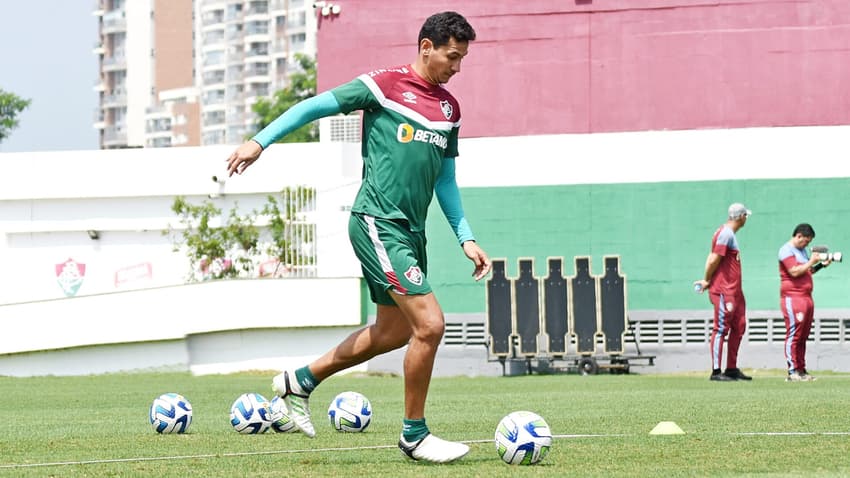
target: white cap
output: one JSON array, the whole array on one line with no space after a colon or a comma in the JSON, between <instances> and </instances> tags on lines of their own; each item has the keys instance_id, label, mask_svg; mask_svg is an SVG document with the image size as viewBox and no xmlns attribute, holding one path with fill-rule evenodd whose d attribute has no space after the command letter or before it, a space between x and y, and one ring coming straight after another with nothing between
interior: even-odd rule
<instances>
[{"instance_id":1,"label":"white cap","mask_svg":"<svg viewBox=\"0 0 850 478\"><path fill-rule=\"evenodd\" d=\"M734 203L729 206L728 211L728 219L738 219L743 216L749 217L752 213L752 211L746 208L747 207L740 203Z\"/></svg>"}]
</instances>

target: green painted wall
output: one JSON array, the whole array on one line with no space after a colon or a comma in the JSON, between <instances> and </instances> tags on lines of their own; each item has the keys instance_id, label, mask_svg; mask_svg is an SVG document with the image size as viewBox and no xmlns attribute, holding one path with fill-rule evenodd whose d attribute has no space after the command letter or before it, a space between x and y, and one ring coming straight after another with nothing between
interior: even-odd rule
<instances>
[{"instance_id":1,"label":"green painted wall","mask_svg":"<svg viewBox=\"0 0 850 478\"><path fill-rule=\"evenodd\" d=\"M591 255L594 274L601 273L603 255L621 255L621 268L627 277L629 309L704 309L709 307L707 297L693 293L692 282L702 275L713 232L725 221L728 204L742 201L755 213L737 235L742 252L743 286L750 310L778 309L778 248L788 240L796 223L811 222L817 234L814 244L828 244L833 251L850 249L850 204L846 199L850 190L850 178L832 179L756 180L523 187L466 188L461 191L466 214L481 246L494 258L507 258L509 275L516 276L517 257L535 257L538 277L544 275L548 256L563 256L568 263L564 270L572 275L574 255ZM429 279L446 313L475 313L485 311L484 284L471 280L472 265L464 256L434 200L428 225ZM815 277L815 301L819 308L850 308L850 264L836 264Z\"/></svg>"}]
</instances>

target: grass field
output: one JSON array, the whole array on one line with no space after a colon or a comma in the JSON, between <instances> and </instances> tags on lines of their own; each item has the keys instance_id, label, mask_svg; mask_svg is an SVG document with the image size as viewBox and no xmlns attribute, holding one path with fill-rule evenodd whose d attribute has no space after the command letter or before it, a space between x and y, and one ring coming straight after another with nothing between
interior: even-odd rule
<instances>
[{"instance_id":1,"label":"grass field","mask_svg":"<svg viewBox=\"0 0 850 478\"><path fill-rule=\"evenodd\" d=\"M0 389L6 405L0 408L0 476L290 476L416 476L503 477L524 476L850 476L850 375L824 375L814 383L785 383L778 371L770 377L760 372L752 383L710 383L704 374L689 376L623 375L542 375L515 377L443 378L433 380L428 405L428 423L433 432L445 438L470 442L471 454L455 464L437 465L407 462L396 448L402 413L402 381L400 377L346 376L329 379L314 392L311 405L319 435L313 440L298 434L239 435L229 426L229 405L242 392L256 391L270 397L271 372L197 377L186 374L117 374L104 376L19 378L0 377ZM506 413L526 409L543 415L557 437L549 454L539 466L513 467L500 462L493 445L494 427ZM346 434L332 431L324 413L332 397L343 390L357 390L370 398L374 409L373 422L364 434ZM153 398L169 390L185 395L194 407L194 420L187 435L157 435L150 427L146 413ZM649 431L660 421L674 421L685 431L684 435L649 435Z\"/></svg>"}]
</instances>

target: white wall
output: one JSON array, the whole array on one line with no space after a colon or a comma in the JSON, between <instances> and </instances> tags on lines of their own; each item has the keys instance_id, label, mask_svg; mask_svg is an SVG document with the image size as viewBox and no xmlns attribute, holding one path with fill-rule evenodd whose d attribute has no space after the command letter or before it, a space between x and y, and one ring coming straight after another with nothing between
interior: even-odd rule
<instances>
[{"instance_id":1,"label":"white wall","mask_svg":"<svg viewBox=\"0 0 850 478\"><path fill-rule=\"evenodd\" d=\"M56 267L69 259L85 265L85 275L76 295L80 296L144 288L182 284L190 271L184 254L172 251L172 241L161 233L170 225L178 226L177 217L169 210L175 196L182 195L197 204L213 195L213 202L227 213L237 202L242 212L262 207L267 195L277 193L288 185L310 185L317 189L317 210L310 219L317 223L318 276L327 277L349 277L361 275L347 239L348 211L359 184L359 169L346 163L360 163L358 148L349 145L329 144L272 145L244 175L227 178L225 160L233 150L231 146L0 154L0 221L0 257L9 273L0 275L0 304L60 298L67 296L57 282ZM87 230L98 231L99 240L90 240ZM213 182L214 175L224 183Z\"/></svg>"},{"instance_id":2,"label":"white wall","mask_svg":"<svg viewBox=\"0 0 850 478\"><path fill-rule=\"evenodd\" d=\"M366 320L362 315L360 278L327 278L274 280L266 279L221 281L70 298L66 299L0 305L3 332L0 336L0 355L24 352L94 345L184 339L187 335L220 331L271 328L348 326L360 324ZM333 300L325 299L332 294Z\"/></svg>"},{"instance_id":3,"label":"white wall","mask_svg":"<svg viewBox=\"0 0 850 478\"><path fill-rule=\"evenodd\" d=\"M462 187L478 187L692 181L735 179L769 179L850 177L850 166L844 144L850 133L850 126L821 126L817 127L791 127L604 133L581 135L544 135L519 137L473 138L461 141L457 169L458 184Z\"/></svg>"}]
</instances>

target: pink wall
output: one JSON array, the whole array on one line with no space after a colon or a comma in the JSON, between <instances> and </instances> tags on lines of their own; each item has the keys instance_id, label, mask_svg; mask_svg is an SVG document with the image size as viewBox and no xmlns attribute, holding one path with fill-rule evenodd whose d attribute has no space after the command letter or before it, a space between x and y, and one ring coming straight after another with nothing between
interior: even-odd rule
<instances>
[{"instance_id":1,"label":"pink wall","mask_svg":"<svg viewBox=\"0 0 850 478\"><path fill-rule=\"evenodd\" d=\"M480 0L415 2L411 0L337 0L342 7L339 17L319 17L319 91L331 88L369 70L414 61L419 26L430 13L455 9L468 18L478 34L460 73L447 85L463 106L464 137L676 129L752 127L757 126L850 124L850 0L528 0Z\"/></svg>"}]
</instances>

